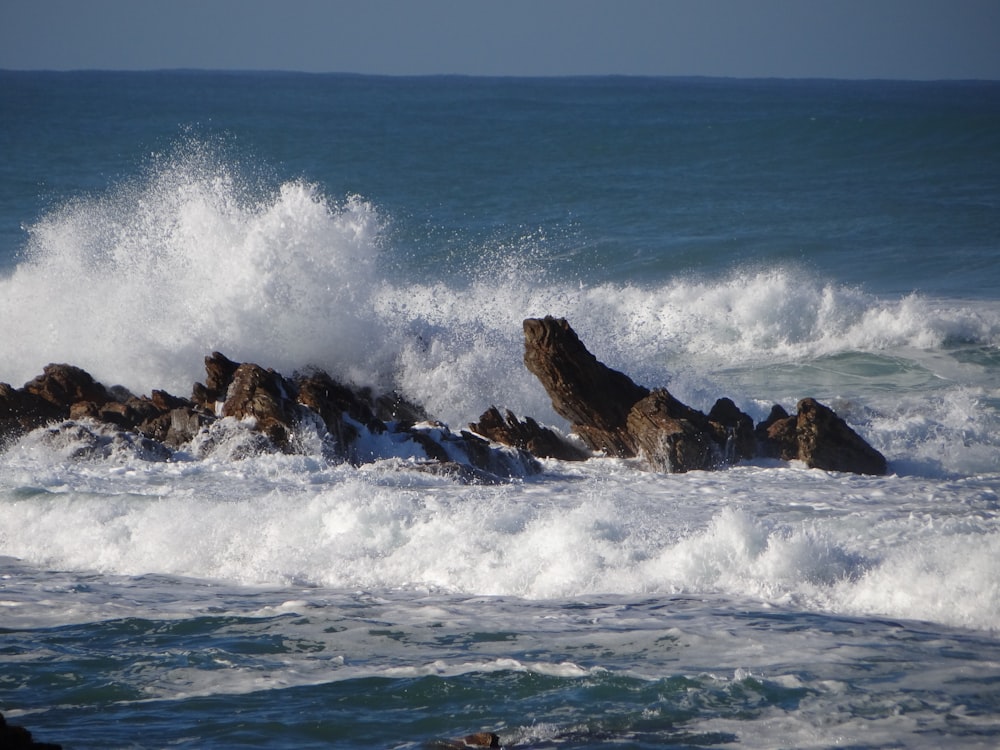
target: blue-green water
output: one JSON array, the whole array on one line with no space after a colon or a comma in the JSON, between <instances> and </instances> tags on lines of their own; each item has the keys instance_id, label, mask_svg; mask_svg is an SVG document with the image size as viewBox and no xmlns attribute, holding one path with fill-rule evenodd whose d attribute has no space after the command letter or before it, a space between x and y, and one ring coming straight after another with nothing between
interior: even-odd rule
<instances>
[{"instance_id":1,"label":"blue-green water","mask_svg":"<svg viewBox=\"0 0 1000 750\"><path fill-rule=\"evenodd\" d=\"M188 395L210 351L284 371L318 364L346 382L398 389L457 430L494 404L566 429L521 361L523 317L564 315L599 359L702 410L725 394L756 419L809 395L826 401L889 459L890 477L845 476L760 460L719 472L659 475L611 458L545 466L544 474L486 488L413 471L406 458L373 441L378 460L358 467L334 463L320 450L300 456L248 453L237 428L157 463L119 442L91 459L74 458L76 445L33 432L0 456L0 713L64 747L417 747L478 731L494 731L508 747L994 747L1000 734L1000 295L1000 84L582 78L578 79L383 78L252 73L0 73L0 381L19 387L52 361L79 364L104 383Z\"/></svg>"}]
</instances>

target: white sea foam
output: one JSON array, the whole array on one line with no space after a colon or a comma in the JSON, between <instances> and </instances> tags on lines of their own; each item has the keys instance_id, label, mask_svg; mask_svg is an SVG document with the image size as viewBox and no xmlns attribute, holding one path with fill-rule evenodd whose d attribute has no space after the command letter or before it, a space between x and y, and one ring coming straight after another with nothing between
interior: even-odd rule
<instances>
[{"instance_id":1,"label":"white sea foam","mask_svg":"<svg viewBox=\"0 0 1000 750\"><path fill-rule=\"evenodd\" d=\"M648 475L606 460L522 484L472 488L410 472L398 464L359 470L302 457L268 455L239 461L144 465L139 460L110 473L105 466L54 470L50 481L44 465L25 455L8 462L2 473L3 486L52 486L23 497L5 496L0 550L36 565L128 575L157 573L251 584L300 584L372 591L402 589L538 599L559 599L606 594L648 595L717 594L810 610L932 620L971 628L1000 628L1000 597L993 564L1000 549L995 496L988 481L943 483L917 479L840 476L799 469L743 467L724 472L676 476Z\"/></svg>"},{"instance_id":2,"label":"white sea foam","mask_svg":"<svg viewBox=\"0 0 1000 750\"><path fill-rule=\"evenodd\" d=\"M555 281L512 248L465 282L387 277L387 218L362 198L331 199L302 181L267 191L248 188L208 146L194 143L153 164L144 178L58 208L32 227L25 259L0 285L0 379L20 386L51 360L77 363L106 383L121 383L141 393L159 387L184 395L202 376L202 358L213 350L288 372L312 363L356 384L394 385L452 426L461 426L493 403L564 427L539 384L523 366L522 318L550 314L567 317L596 356L647 386L668 385L678 397L703 410L723 394L760 418L774 402L821 394L888 457L897 476L879 480L758 466L680 477L644 475L614 460L555 469L541 478L500 488L456 487L450 480L411 472L404 461L382 461L360 468L328 465L320 456L251 456L237 443L201 459L152 464L127 448L81 462L31 436L3 456L4 513L0 550L40 565L134 575L152 572L253 583L296 582L348 588L411 588L541 599L600 593L718 593L813 609L921 618L990 629L1000 626L1000 600L989 568L997 550L995 475L1000 472L995 351L1000 339L1000 311L994 305L908 297L882 300L861 289L831 284L796 268L734 270L716 279L680 277L639 285ZM955 507L975 519L969 527L941 525ZM964 547L990 550L966 565L959 554Z\"/></svg>"}]
</instances>

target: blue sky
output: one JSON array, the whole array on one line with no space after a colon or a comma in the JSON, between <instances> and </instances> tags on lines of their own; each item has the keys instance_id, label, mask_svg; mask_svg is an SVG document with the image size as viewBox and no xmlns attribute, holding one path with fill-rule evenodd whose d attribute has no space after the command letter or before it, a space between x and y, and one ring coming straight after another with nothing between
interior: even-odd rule
<instances>
[{"instance_id":1,"label":"blue sky","mask_svg":"<svg viewBox=\"0 0 1000 750\"><path fill-rule=\"evenodd\" d=\"M158 0L1 0L0 5L0 69L144 69L177 68L284 70L386 74L550 75L603 74L935 79L974 78L1000 79L1000 0L561 0Z\"/></svg>"}]
</instances>

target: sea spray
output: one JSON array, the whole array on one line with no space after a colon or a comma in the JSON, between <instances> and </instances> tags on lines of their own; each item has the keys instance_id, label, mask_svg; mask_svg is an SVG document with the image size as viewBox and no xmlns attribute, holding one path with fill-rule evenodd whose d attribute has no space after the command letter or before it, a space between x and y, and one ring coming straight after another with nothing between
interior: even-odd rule
<instances>
[{"instance_id":1,"label":"sea spray","mask_svg":"<svg viewBox=\"0 0 1000 750\"><path fill-rule=\"evenodd\" d=\"M317 456L258 455L236 460L222 454L206 460L152 463L124 455L67 465L62 455L30 441L7 455L0 481L37 490L6 502L1 542L7 554L55 569L95 569L107 574L138 575L154 570L172 575L259 585L299 585L354 589L402 589L547 600L600 595L669 596L705 593L751 598L806 610L929 619L962 627L991 628L1000 623L1000 596L990 570L1000 532L995 511L999 502L988 482L958 481L929 490L928 479L840 475L794 468L745 467L670 476L647 473L610 458L566 467L550 461L543 477L498 487L463 487L446 478L417 473L404 462L389 459L363 467L331 466ZM934 592L949 587L946 603Z\"/></svg>"},{"instance_id":2,"label":"sea spray","mask_svg":"<svg viewBox=\"0 0 1000 750\"><path fill-rule=\"evenodd\" d=\"M400 250L389 245L391 220L362 197L329 198L314 184L294 180L270 188L212 144L190 139L151 162L143 173L98 195L72 198L31 226L23 260L10 277L0 280L0 305L7 328L0 347L4 381L20 386L53 360L78 364L107 384L123 384L141 394L159 387L185 396L203 375L202 360L212 350L289 373L316 365L353 384L397 389L447 423L460 428L493 404L565 428L538 382L522 367L524 317L550 314L567 317L599 359L649 387L666 386L679 398L705 411L718 396L727 395L758 420L777 402L790 408L804 395L827 399L903 472L924 474L997 468L997 449L990 437L999 421L998 394L976 352L994 352L1000 340L1000 310L996 306L936 300L915 294L884 300L862 289L823 281L794 266L739 268L712 279L689 274L646 284L592 284L553 278L544 264L545 233L526 233L516 242L482 247L481 262L460 279L404 282L388 273Z\"/></svg>"},{"instance_id":3,"label":"sea spray","mask_svg":"<svg viewBox=\"0 0 1000 750\"><path fill-rule=\"evenodd\" d=\"M87 369L106 383L121 383L141 393L159 387L185 395L202 375L203 356L217 349L232 357L289 370L311 364L327 367L346 377L372 383L386 368L386 356L378 343L389 337L371 313L371 297L376 288L380 219L372 205L354 196L335 204L306 182L284 183L271 195L250 194L226 164L220 164L211 150L195 142L160 163L141 179L125 182L101 196L75 198L31 226L25 258L11 278L1 280L3 316L13 334L3 338L4 378L17 382L31 378L49 361L67 361Z\"/></svg>"}]
</instances>

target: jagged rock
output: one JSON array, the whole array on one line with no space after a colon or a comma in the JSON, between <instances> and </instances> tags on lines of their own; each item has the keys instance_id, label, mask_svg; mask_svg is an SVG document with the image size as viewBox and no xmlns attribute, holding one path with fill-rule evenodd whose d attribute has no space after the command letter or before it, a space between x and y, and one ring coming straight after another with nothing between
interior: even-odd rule
<instances>
[{"instance_id":1,"label":"jagged rock","mask_svg":"<svg viewBox=\"0 0 1000 750\"><path fill-rule=\"evenodd\" d=\"M468 425L474 432L496 442L522 449L539 458L552 458L568 461L576 461L585 460L589 457L587 453L564 439L552 430L542 426L529 416L523 421L519 420L510 410L506 410L506 416L502 416L496 406L492 406L481 415L478 422Z\"/></svg>"},{"instance_id":2,"label":"jagged rock","mask_svg":"<svg viewBox=\"0 0 1000 750\"><path fill-rule=\"evenodd\" d=\"M789 416L774 422L768 427L766 432L768 451L765 455L787 461L796 460L799 454L799 449L797 429L797 416Z\"/></svg>"},{"instance_id":3,"label":"jagged rock","mask_svg":"<svg viewBox=\"0 0 1000 750\"><path fill-rule=\"evenodd\" d=\"M780 457L782 451L781 446L770 435L770 431L773 425L789 418L787 411L780 405L774 403L767 418L758 424L754 429L757 446L758 454L762 456L774 458Z\"/></svg>"},{"instance_id":4,"label":"jagged rock","mask_svg":"<svg viewBox=\"0 0 1000 750\"><path fill-rule=\"evenodd\" d=\"M81 401L89 401L101 406L113 400L104 386L96 382L90 374L78 367L66 364L49 364L43 368L43 374L25 384L23 390L27 393L37 396L60 408L68 416L70 406Z\"/></svg>"},{"instance_id":5,"label":"jagged rock","mask_svg":"<svg viewBox=\"0 0 1000 750\"><path fill-rule=\"evenodd\" d=\"M802 399L797 416L792 417L776 406L766 422L754 428L750 417L740 411L730 399L718 399L708 416L683 404L663 388L651 392L633 382L626 376L603 365L587 350L566 321L550 317L524 320L526 366L543 384L557 413L570 421L573 429L590 447L620 457L642 456L656 469L674 472L711 468L760 455L803 461L810 467L879 475L887 470L884 457L865 442L828 408L811 399Z\"/></svg>"},{"instance_id":6,"label":"jagged rock","mask_svg":"<svg viewBox=\"0 0 1000 750\"><path fill-rule=\"evenodd\" d=\"M797 404L796 430L798 445L798 458L811 468L876 475L883 475L888 471L885 457L862 439L838 416L828 407L810 398L804 398Z\"/></svg>"},{"instance_id":7,"label":"jagged rock","mask_svg":"<svg viewBox=\"0 0 1000 750\"><path fill-rule=\"evenodd\" d=\"M384 422L394 422L404 425L412 425L419 422L426 421L430 418L423 407L410 401L400 394L394 391L375 398L375 416Z\"/></svg>"},{"instance_id":8,"label":"jagged rock","mask_svg":"<svg viewBox=\"0 0 1000 750\"><path fill-rule=\"evenodd\" d=\"M69 410L69 418L73 420L90 419L98 420L100 417L101 408L93 402L87 401L81 401L73 404Z\"/></svg>"},{"instance_id":9,"label":"jagged rock","mask_svg":"<svg viewBox=\"0 0 1000 750\"><path fill-rule=\"evenodd\" d=\"M156 410L163 413L179 408L184 408L193 406L192 402L186 399L172 395L164 391L155 389L151 391L149 400Z\"/></svg>"},{"instance_id":10,"label":"jagged rock","mask_svg":"<svg viewBox=\"0 0 1000 750\"><path fill-rule=\"evenodd\" d=\"M458 436L458 442L449 443L461 449L472 465L483 470L507 479L525 475L538 474L542 468L533 455L519 448L513 448L509 451L499 450L493 446L486 440L463 429Z\"/></svg>"},{"instance_id":11,"label":"jagged rock","mask_svg":"<svg viewBox=\"0 0 1000 750\"><path fill-rule=\"evenodd\" d=\"M206 384L195 384L192 401L154 390L150 397L135 396L122 387L107 389L83 370L69 365L48 365L42 374L18 390L0 382L0 443L5 443L39 427L64 420L94 420L105 426L96 430L70 421L52 429L46 438L77 457L106 456L123 449L153 461L170 458L170 450L192 442L222 417L248 420L261 442L249 441L250 449L295 451L298 428L316 425L325 444L332 437L331 455L357 463L379 457L378 440L391 447L390 455L424 457L444 467L463 466L464 481L500 481L541 471L535 456L577 460L588 456L553 431L492 407L465 431L455 434L444 425L429 423L423 410L394 392L374 399L368 389L351 389L318 370L291 380L253 363L236 363L218 352L206 357ZM584 346L565 319L525 319L525 365L542 381L556 410L591 449L619 457L643 456L654 468L675 472L711 468L758 455L800 460L815 468L873 474L886 473L886 460L828 408L811 399L803 399L792 417L778 405L758 427L727 398L719 399L707 415L683 404L663 388L651 391L599 362ZM364 431L375 440L364 445L371 455L362 456L359 440ZM203 448L213 443L212 435L206 435ZM488 440L510 447L501 449Z\"/></svg>"},{"instance_id":12,"label":"jagged rock","mask_svg":"<svg viewBox=\"0 0 1000 750\"><path fill-rule=\"evenodd\" d=\"M213 422L214 418L200 411L190 407L180 406L150 422L144 423L144 425L163 425L162 437L151 436L170 446L177 448L188 443L204 428Z\"/></svg>"},{"instance_id":13,"label":"jagged rock","mask_svg":"<svg viewBox=\"0 0 1000 750\"><path fill-rule=\"evenodd\" d=\"M252 418L256 420L257 428L282 450L290 449L290 427L298 421L298 414L295 410L293 401L290 395L291 386L284 378L274 371L252 363L242 363L233 372L221 412L223 417L242 419Z\"/></svg>"},{"instance_id":14,"label":"jagged rock","mask_svg":"<svg viewBox=\"0 0 1000 750\"><path fill-rule=\"evenodd\" d=\"M724 450L726 461L732 463L739 460L750 459L757 455L757 440L752 418L740 410L731 399L723 397L717 400L708 414L708 422L714 426L723 428L723 434L719 436L724 440Z\"/></svg>"},{"instance_id":15,"label":"jagged rock","mask_svg":"<svg viewBox=\"0 0 1000 750\"><path fill-rule=\"evenodd\" d=\"M225 396L238 368L240 363L230 360L217 350L205 359L206 375L206 387L210 394L215 394L216 400L220 400Z\"/></svg>"},{"instance_id":16,"label":"jagged rock","mask_svg":"<svg viewBox=\"0 0 1000 750\"><path fill-rule=\"evenodd\" d=\"M557 413L570 421L572 429L589 447L616 457L630 458L641 455L658 470L678 472L709 468L753 455L754 442L752 420L727 399L719 400L714 410L716 420L680 402L664 389L651 392L621 373L603 365L586 349L566 320L550 317L524 320L526 366L542 382Z\"/></svg>"},{"instance_id":17,"label":"jagged rock","mask_svg":"<svg viewBox=\"0 0 1000 750\"><path fill-rule=\"evenodd\" d=\"M66 418L68 414L68 408L54 404L36 394L14 389L8 384L0 382L0 446L17 439L25 434L46 424Z\"/></svg>"},{"instance_id":18,"label":"jagged rock","mask_svg":"<svg viewBox=\"0 0 1000 750\"><path fill-rule=\"evenodd\" d=\"M324 371L316 371L304 376L300 376L296 384L298 395L298 402L320 416L328 431L345 452L359 435L358 428L344 420L345 414L354 422L363 427L373 434L380 434L386 430L385 424L376 417L368 403L353 390L335 381Z\"/></svg>"},{"instance_id":19,"label":"jagged rock","mask_svg":"<svg viewBox=\"0 0 1000 750\"><path fill-rule=\"evenodd\" d=\"M82 369L64 364L49 364L44 369L43 373L18 390L5 383L0 383L0 443L6 443L47 424L69 418L74 405L85 402L88 406L78 407L78 411L96 410L110 399L107 391Z\"/></svg>"},{"instance_id":20,"label":"jagged rock","mask_svg":"<svg viewBox=\"0 0 1000 750\"><path fill-rule=\"evenodd\" d=\"M885 474L888 469L885 457L865 441L828 407L811 398L804 398L797 404L797 414L791 415L779 405L774 405L768 417L755 428L761 455L786 461L801 460L810 468L876 475Z\"/></svg>"},{"instance_id":21,"label":"jagged rock","mask_svg":"<svg viewBox=\"0 0 1000 750\"><path fill-rule=\"evenodd\" d=\"M554 411L570 422L573 430L590 448L618 457L632 457L637 455L637 445L627 426L628 415L633 406L650 392L636 384L627 376L602 364L581 342L566 320L547 316L543 319L526 319L523 323L525 342L524 364L538 378L551 398Z\"/></svg>"},{"instance_id":22,"label":"jagged rock","mask_svg":"<svg viewBox=\"0 0 1000 750\"><path fill-rule=\"evenodd\" d=\"M205 384L195 383L193 387L192 401L199 406L214 413L217 402L224 400L239 364L229 359L217 351L205 358L206 380Z\"/></svg>"},{"instance_id":23,"label":"jagged rock","mask_svg":"<svg viewBox=\"0 0 1000 750\"><path fill-rule=\"evenodd\" d=\"M721 461L721 452L713 447L714 443L707 429L707 418L682 404L664 389L657 389L634 405L628 416L627 426L639 449L639 454L645 458L649 464L658 470L674 473L680 473L692 470L712 468Z\"/></svg>"}]
</instances>

